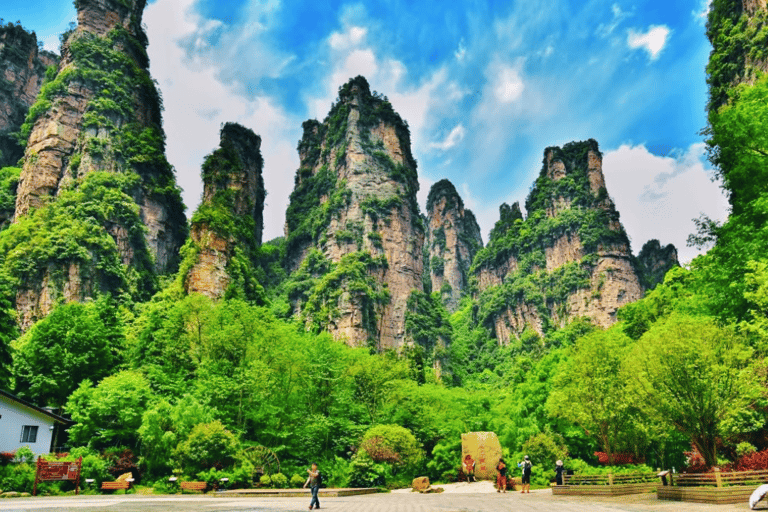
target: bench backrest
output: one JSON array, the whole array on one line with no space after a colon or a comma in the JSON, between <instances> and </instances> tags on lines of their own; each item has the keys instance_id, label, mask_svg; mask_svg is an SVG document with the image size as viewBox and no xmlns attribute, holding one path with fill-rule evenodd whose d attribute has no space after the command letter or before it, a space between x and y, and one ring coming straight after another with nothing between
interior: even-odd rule
<instances>
[{"instance_id":1,"label":"bench backrest","mask_svg":"<svg viewBox=\"0 0 768 512\"><path fill-rule=\"evenodd\" d=\"M207 486L207 482L201 481L203 482L183 482L180 484L183 489L198 490L204 490Z\"/></svg>"},{"instance_id":2,"label":"bench backrest","mask_svg":"<svg viewBox=\"0 0 768 512\"><path fill-rule=\"evenodd\" d=\"M117 481L113 482L103 482L101 488L104 489L128 489L130 485L130 482L124 481Z\"/></svg>"}]
</instances>

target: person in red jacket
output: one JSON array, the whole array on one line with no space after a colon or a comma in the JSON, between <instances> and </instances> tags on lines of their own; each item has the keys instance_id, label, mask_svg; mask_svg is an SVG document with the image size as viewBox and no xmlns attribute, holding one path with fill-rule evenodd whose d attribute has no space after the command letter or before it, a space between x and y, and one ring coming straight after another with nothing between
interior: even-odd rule
<instances>
[{"instance_id":1,"label":"person in red jacket","mask_svg":"<svg viewBox=\"0 0 768 512\"><path fill-rule=\"evenodd\" d=\"M496 467L497 473L497 492L502 492L506 493L507 477L507 467L502 457Z\"/></svg>"}]
</instances>

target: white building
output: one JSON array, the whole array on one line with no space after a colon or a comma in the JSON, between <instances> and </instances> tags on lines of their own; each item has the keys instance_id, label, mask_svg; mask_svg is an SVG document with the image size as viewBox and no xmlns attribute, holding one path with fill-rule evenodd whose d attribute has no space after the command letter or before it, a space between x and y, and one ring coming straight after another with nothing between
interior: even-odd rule
<instances>
[{"instance_id":1,"label":"white building","mask_svg":"<svg viewBox=\"0 0 768 512\"><path fill-rule=\"evenodd\" d=\"M46 454L54 451L53 443L55 430L63 429L72 422L49 411L35 406L5 391L0 388L0 452L14 452L22 446L27 446L36 454Z\"/></svg>"}]
</instances>

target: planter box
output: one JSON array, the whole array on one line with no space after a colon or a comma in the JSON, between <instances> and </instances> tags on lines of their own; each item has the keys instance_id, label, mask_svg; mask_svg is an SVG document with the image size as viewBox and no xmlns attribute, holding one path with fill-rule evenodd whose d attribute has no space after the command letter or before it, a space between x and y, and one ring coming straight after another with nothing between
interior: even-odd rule
<instances>
[{"instance_id":1,"label":"planter box","mask_svg":"<svg viewBox=\"0 0 768 512\"><path fill-rule=\"evenodd\" d=\"M752 486L707 487L657 486L657 497L661 500L681 501L714 504L725 504L748 503L749 498L756 487Z\"/></svg>"},{"instance_id":2,"label":"planter box","mask_svg":"<svg viewBox=\"0 0 768 512\"><path fill-rule=\"evenodd\" d=\"M660 484L653 482L651 483L625 484L609 485L573 485L553 486L552 491L553 495L567 495L574 496L578 495L585 496L619 496L633 494L639 494L651 492L660 487Z\"/></svg>"}]
</instances>

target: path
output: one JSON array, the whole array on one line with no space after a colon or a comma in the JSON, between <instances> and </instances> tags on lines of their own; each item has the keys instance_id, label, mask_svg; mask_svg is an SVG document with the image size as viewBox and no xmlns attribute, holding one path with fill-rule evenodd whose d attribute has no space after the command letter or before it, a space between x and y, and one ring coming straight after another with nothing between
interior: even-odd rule
<instances>
[{"instance_id":1,"label":"path","mask_svg":"<svg viewBox=\"0 0 768 512\"><path fill-rule=\"evenodd\" d=\"M496 493L447 493L435 494L393 493L321 499L321 509L337 512L577 512L731 512L748 510L748 504L732 505L712 505L657 501L654 494L637 495L626 497L606 498L553 496L547 488L524 495L517 493L500 494ZM297 512L307 510L309 500L296 498L223 498L210 495L192 496L172 496L115 495L109 496L82 496L8 499L0 501L0 512L21 511L52 512L174 512L200 511L221 512ZM763 503L762 510L768 510Z\"/></svg>"}]
</instances>

